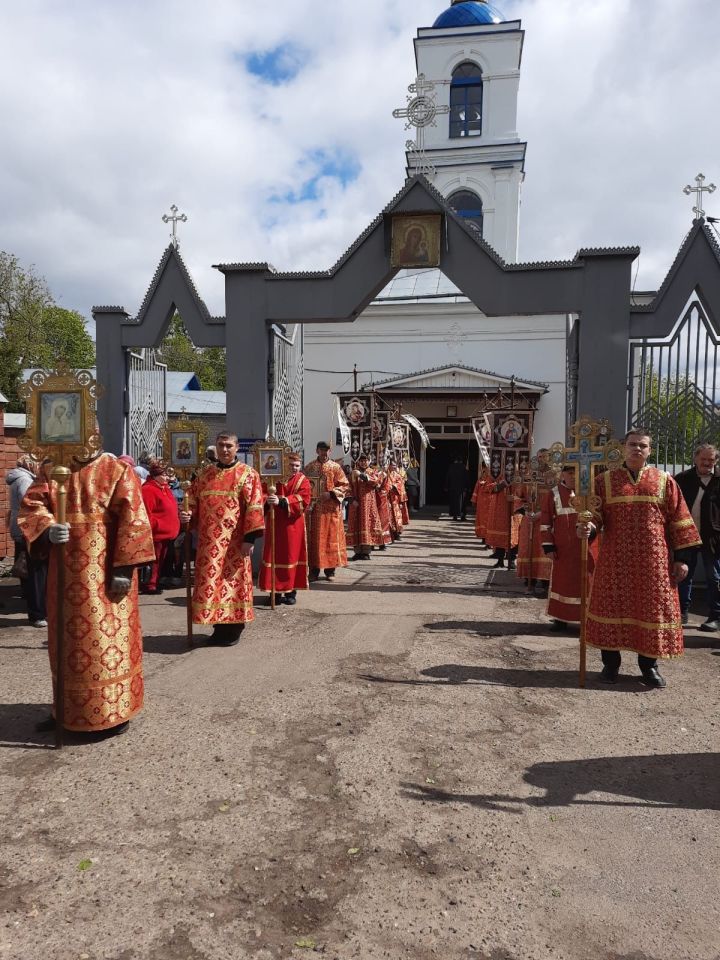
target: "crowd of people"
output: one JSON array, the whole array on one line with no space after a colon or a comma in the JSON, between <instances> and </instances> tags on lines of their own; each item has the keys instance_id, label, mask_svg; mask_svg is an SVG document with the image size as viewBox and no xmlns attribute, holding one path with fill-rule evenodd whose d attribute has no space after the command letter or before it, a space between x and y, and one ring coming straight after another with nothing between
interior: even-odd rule
<instances>
[{"instance_id":1,"label":"crowd of people","mask_svg":"<svg viewBox=\"0 0 720 960\"><path fill-rule=\"evenodd\" d=\"M121 732L143 705L143 682L138 593L159 594L165 573L171 585L180 585L182 536L194 537L193 623L213 627L206 644L232 647L254 617L252 559L257 541L265 534L258 584L277 603L295 605L298 592L323 576L330 583L349 560L361 563L398 540L409 522L414 493L409 473L392 463L380 468L361 455L349 476L324 442L317 443L316 458L303 467L300 453L290 455L290 475L275 487L263 482L258 472L238 458L238 437L230 433L219 434L207 466L192 481L187 502L170 466L154 458L136 466L131 459L101 452L89 462L76 464L70 475L66 523L56 522L57 489L51 478L26 456L6 478L11 488L10 528L16 544L16 561L31 624L49 627L50 660L55 684L56 605L44 601L57 587L58 545L69 544L64 603L65 639L64 725L71 730L104 734ZM597 475L593 489L599 505L591 523L578 515L573 500L574 469L565 468L558 479L547 467L547 451L539 451L537 475L516 485L482 470L473 493L476 534L499 568L515 569L534 595L547 598L552 630L564 630L580 621L584 577L589 597L586 618L587 642L601 651L601 681L617 682L623 651L636 653L642 677L649 686L664 687L657 660L681 656L694 574L701 557L708 585L708 617L700 629L720 631L720 484L717 448L704 443L696 449L694 466L676 478L648 464L652 440L647 431L637 427L626 434L623 467ZM466 498L458 492L468 477L457 468L451 495L456 520L465 517ZM584 540L588 543L586 568L581 562ZM148 571L139 586L137 572Z\"/></svg>"}]
</instances>

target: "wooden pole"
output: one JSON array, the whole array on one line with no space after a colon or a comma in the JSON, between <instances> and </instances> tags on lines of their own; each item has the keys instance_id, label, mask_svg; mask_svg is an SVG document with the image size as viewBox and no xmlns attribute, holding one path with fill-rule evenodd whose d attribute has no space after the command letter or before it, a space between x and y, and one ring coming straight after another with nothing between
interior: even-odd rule
<instances>
[{"instance_id":1,"label":"wooden pole","mask_svg":"<svg viewBox=\"0 0 720 960\"><path fill-rule=\"evenodd\" d=\"M65 614L64 603L66 579L65 575L66 549L67 544L54 545L57 551L56 640L55 727L55 749L62 749L64 733L64 689L65 673L64 650ZM67 485L71 472L69 468L59 465L52 470L51 477L57 484L57 504L55 518L57 523L64 524L66 520Z\"/></svg>"},{"instance_id":2,"label":"wooden pole","mask_svg":"<svg viewBox=\"0 0 720 960\"><path fill-rule=\"evenodd\" d=\"M588 550L589 542L588 538L582 538L581 543L581 618L580 643L579 686L584 689L586 681L586 657L587 601L588 559ZM589 524L592 520L592 512L583 510L578 516L578 521L582 524Z\"/></svg>"},{"instance_id":3,"label":"wooden pole","mask_svg":"<svg viewBox=\"0 0 720 960\"><path fill-rule=\"evenodd\" d=\"M191 571L192 549L192 535L189 522L183 525L185 534L183 546L185 563L186 609L186 626L187 632L188 644L191 648L193 644L192 599L192 582ZM189 512L190 507L188 490L190 486L190 481L184 480L181 485L184 492L182 507L183 512Z\"/></svg>"},{"instance_id":4,"label":"wooden pole","mask_svg":"<svg viewBox=\"0 0 720 960\"><path fill-rule=\"evenodd\" d=\"M275 592L276 582L275 538L275 508L272 503L269 508L270 516L270 530L271 564L271 609L276 609L276 596ZM273 485L268 488L269 495L275 496L277 488Z\"/></svg>"}]
</instances>

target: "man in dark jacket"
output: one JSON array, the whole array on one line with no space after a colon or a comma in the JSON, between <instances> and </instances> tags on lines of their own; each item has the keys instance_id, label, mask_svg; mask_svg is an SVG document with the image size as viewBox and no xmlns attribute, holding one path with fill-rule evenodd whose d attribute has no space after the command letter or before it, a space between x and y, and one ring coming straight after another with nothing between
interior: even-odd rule
<instances>
[{"instance_id":1,"label":"man in dark jacket","mask_svg":"<svg viewBox=\"0 0 720 960\"><path fill-rule=\"evenodd\" d=\"M449 505L449 512L455 521L459 520L458 513L463 522L466 518L466 505L469 482L469 473L460 455L454 457L447 471L445 482L445 489L448 493Z\"/></svg>"},{"instance_id":2,"label":"man in dark jacket","mask_svg":"<svg viewBox=\"0 0 720 960\"><path fill-rule=\"evenodd\" d=\"M720 478L717 474L718 451L713 445L704 443L697 446L694 452L694 466L675 477L701 536L702 550L689 551L692 555L688 557L688 576L678 585L683 624L688 623L693 579L699 555L702 558L707 586L708 618L698 629L708 632L720 632Z\"/></svg>"}]
</instances>

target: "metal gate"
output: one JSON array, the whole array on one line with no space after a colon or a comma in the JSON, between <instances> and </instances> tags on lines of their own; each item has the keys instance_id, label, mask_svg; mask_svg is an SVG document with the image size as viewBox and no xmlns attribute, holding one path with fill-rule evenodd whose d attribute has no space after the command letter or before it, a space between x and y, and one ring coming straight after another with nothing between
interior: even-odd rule
<instances>
[{"instance_id":1,"label":"metal gate","mask_svg":"<svg viewBox=\"0 0 720 960\"><path fill-rule=\"evenodd\" d=\"M284 327L273 323L271 329L272 347L269 377L269 384L271 392L271 433L273 437L286 443L295 451L303 451L303 385L304 379L303 356L303 324L296 324L291 327Z\"/></svg>"},{"instance_id":2,"label":"metal gate","mask_svg":"<svg viewBox=\"0 0 720 960\"><path fill-rule=\"evenodd\" d=\"M138 353L126 351L127 370L125 451L137 460L143 455L162 456L162 442L159 436L166 423L166 377L167 365L157 361L154 349L144 348Z\"/></svg>"},{"instance_id":3,"label":"metal gate","mask_svg":"<svg viewBox=\"0 0 720 960\"><path fill-rule=\"evenodd\" d=\"M670 336L664 339L648 337L630 341L628 424L643 426L652 433L656 464L672 473L692 465L694 446L699 442L720 443L720 413L718 387L718 334L698 299L693 298Z\"/></svg>"}]
</instances>

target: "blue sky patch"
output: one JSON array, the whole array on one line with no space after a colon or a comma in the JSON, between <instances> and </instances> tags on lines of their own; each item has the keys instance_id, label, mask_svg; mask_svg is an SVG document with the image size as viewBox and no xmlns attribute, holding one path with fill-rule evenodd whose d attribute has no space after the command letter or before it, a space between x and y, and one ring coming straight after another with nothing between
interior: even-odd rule
<instances>
[{"instance_id":1,"label":"blue sky patch","mask_svg":"<svg viewBox=\"0 0 720 960\"><path fill-rule=\"evenodd\" d=\"M272 85L281 85L294 79L303 67L308 57L308 52L289 42L267 50L253 52L242 57L249 73Z\"/></svg>"},{"instance_id":2,"label":"blue sky patch","mask_svg":"<svg viewBox=\"0 0 720 960\"><path fill-rule=\"evenodd\" d=\"M336 178L343 188L359 177L361 167L357 158L341 151L332 152L317 150L306 154L300 163L298 172L299 180L297 187L282 194L275 194L269 198L269 203L284 204L296 204L319 200L319 181L324 178Z\"/></svg>"}]
</instances>

